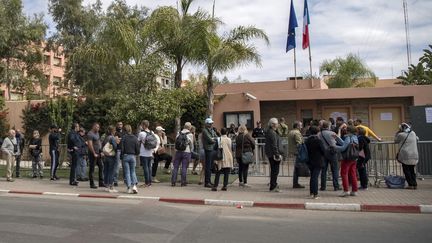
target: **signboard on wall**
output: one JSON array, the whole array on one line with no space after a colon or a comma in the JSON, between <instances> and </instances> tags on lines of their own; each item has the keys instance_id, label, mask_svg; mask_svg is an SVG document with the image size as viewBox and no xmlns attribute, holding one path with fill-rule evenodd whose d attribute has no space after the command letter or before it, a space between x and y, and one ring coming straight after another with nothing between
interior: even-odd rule
<instances>
[{"instance_id":1,"label":"signboard on wall","mask_svg":"<svg viewBox=\"0 0 432 243\"><path fill-rule=\"evenodd\" d=\"M390 112L384 112L386 113L381 113L380 116L380 120L383 121L392 121L393 119L393 114Z\"/></svg>"},{"instance_id":2,"label":"signboard on wall","mask_svg":"<svg viewBox=\"0 0 432 243\"><path fill-rule=\"evenodd\" d=\"M410 114L412 126L417 135L420 139L422 141L432 141L432 106L412 106L408 109L410 110Z\"/></svg>"}]
</instances>

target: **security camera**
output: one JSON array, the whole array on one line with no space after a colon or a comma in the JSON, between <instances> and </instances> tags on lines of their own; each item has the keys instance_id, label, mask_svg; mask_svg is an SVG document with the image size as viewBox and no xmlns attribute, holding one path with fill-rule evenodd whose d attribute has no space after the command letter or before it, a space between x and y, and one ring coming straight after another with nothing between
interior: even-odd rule
<instances>
[{"instance_id":1,"label":"security camera","mask_svg":"<svg viewBox=\"0 0 432 243\"><path fill-rule=\"evenodd\" d=\"M249 93L244 93L244 95L245 95L247 100L255 100L258 98Z\"/></svg>"}]
</instances>

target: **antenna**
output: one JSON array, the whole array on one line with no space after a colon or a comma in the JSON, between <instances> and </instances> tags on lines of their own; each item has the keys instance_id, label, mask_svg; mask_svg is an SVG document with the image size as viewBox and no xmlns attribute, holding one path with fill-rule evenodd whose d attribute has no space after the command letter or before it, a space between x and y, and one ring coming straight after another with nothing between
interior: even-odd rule
<instances>
[{"instance_id":1,"label":"antenna","mask_svg":"<svg viewBox=\"0 0 432 243\"><path fill-rule=\"evenodd\" d=\"M407 56L408 66L412 65L411 64L411 45L410 40L409 25L408 12L408 8L406 0L403 0L403 4L404 14L405 26L406 40Z\"/></svg>"}]
</instances>

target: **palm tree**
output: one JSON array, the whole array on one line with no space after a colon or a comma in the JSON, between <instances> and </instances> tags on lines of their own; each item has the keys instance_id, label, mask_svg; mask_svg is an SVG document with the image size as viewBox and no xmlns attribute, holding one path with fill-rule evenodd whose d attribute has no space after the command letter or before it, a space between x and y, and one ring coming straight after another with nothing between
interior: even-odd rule
<instances>
[{"instance_id":1,"label":"palm tree","mask_svg":"<svg viewBox=\"0 0 432 243\"><path fill-rule=\"evenodd\" d=\"M180 12L176 9L172 7L160 7L153 12L149 19L149 24L147 29L153 37L156 44L156 48L166 56L171 62L175 64L175 88L180 88L182 81L182 71L184 66L187 62L191 62L195 63L198 59L199 54L206 44L210 35L210 31L215 28L218 20L213 18L206 12L200 9L193 14L189 14L189 9L194 0L182 0Z\"/></svg>"},{"instance_id":2,"label":"palm tree","mask_svg":"<svg viewBox=\"0 0 432 243\"><path fill-rule=\"evenodd\" d=\"M350 53L344 58L337 58L331 61L325 60L320 66L320 73L326 71L328 75L332 75L327 83L330 88L339 88L362 87L374 87L377 79L375 75L357 55Z\"/></svg>"},{"instance_id":3,"label":"palm tree","mask_svg":"<svg viewBox=\"0 0 432 243\"><path fill-rule=\"evenodd\" d=\"M247 43L253 39L261 39L265 41L268 46L269 42L269 39L263 30L251 26L247 27L242 26L238 26L223 36L219 36L215 31L213 32L206 48L202 53L201 59L207 70L206 90L207 96L207 102L208 106L207 111L207 116L212 116L214 103L213 104L214 94L214 76L215 72L224 72L237 67L251 63L255 63L257 66L261 66L261 58L256 47L252 44Z\"/></svg>"},{"instance_id":4,"label":"palm tree","mask_svg":"<svg viewBox=\"0 0 432 243\"><path fill-rule=\"evenodd\" d=\"M424 49L424 55L419 58L419 62L417 65L413 65L413 64L409 66L408 71L404 71L403 75L397 78L402 80L398 83L405 85L428 85L432 84L432 49L432 45L428 45L431 50Z\"/></svg>"}]
</instances>

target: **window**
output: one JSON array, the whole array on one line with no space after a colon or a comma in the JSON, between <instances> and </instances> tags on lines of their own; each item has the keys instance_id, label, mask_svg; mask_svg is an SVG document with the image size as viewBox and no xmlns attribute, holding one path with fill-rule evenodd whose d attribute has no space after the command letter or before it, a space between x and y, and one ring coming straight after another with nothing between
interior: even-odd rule
<instances>
[{"instance_id":1,"label":"window","mask_svg":"<svg viewBox=\"0 0 432 243\"><path fill-rule=\"evenodd\" d=\"M50 55L44 55L44 60L43 58L44 64L49 65L50 65L51 61L50 60Z\"/></svg>"},{"instance_id":2,"label":"window","mask_svg":"<svg viewBox=\"0 0 432 243\"><path fill-rule=\"evenodd\" d=\"M52 80L53 84L53 85L57 86L61 86L61 81L62 81L61 77L54 76Z\"/></svg>"},{"instance_id":3,"label":"window","mask_svg":"<svg viewBox=\"0 0 432 243\"><path fill-rule=\"evenodd\" d=\"M56 66L61 66L61 59L62 58L54 57L53 61L53 65Z\"/></svg>"},{"instance_id":4,"label":"window","mask_svg":"<svg viewBox=\"0 0 432 243\"><path fill-rule=\"evenodd\" d=\"M253 129L253 123L254 125L253 116L253 111L244 111L242 112L227 112L223 113L224 117L224 126L228 128L232 124L233 124L237 127L241 125L245 125L249 129Z\"/></svg>"}]
</instances>

